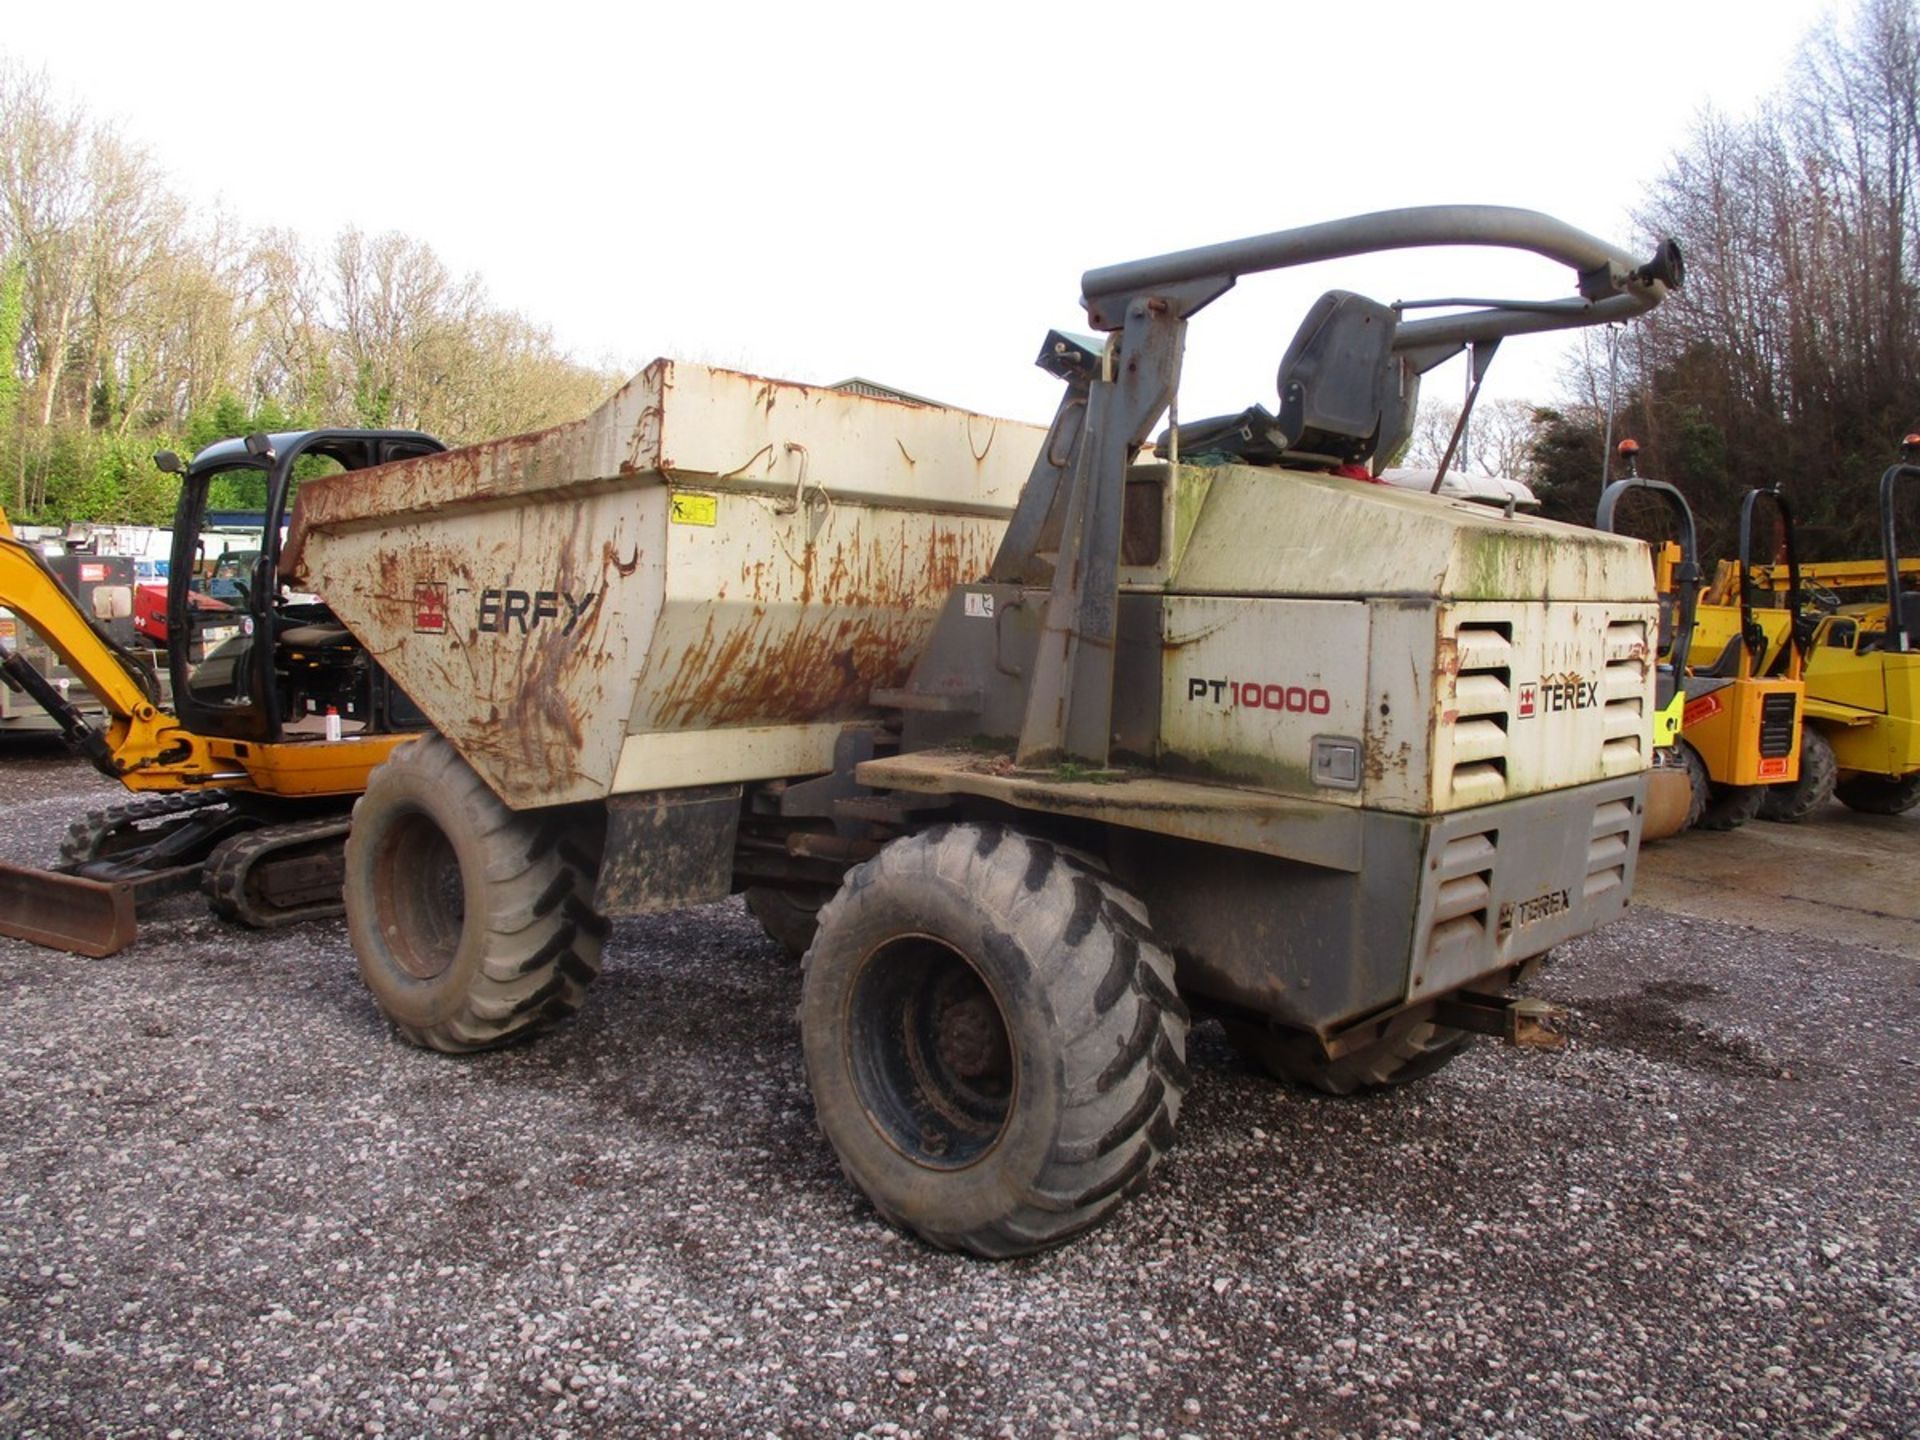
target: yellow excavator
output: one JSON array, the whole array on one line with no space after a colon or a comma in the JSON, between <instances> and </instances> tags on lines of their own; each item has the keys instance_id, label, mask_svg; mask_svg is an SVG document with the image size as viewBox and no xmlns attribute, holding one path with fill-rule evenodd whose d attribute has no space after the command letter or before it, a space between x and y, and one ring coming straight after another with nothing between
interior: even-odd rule
<instances>
[{"instance_id":1,"label":"yellow excavator","mask_svg":"<svg viewBox=\"0 0 1920 1440\"><path fill-rule=\"evenodd\" d=\"M201 884L216 914L267 927L339 910L340 860L351 805L373 768L425 721L317 597L291 592L281 581L280 551L286 516L301 479L440 452L445 446L422 432L342 429L256 435L209 445L188 463L163 450L155 462L181 479L166 593L166 668L172 681L170 707L149 656L121 645L74 601L39 554L0 525L0 604L28 627L105 709L104 723L94 723L16 647L0 658L0 676L39 703L95 767L140 796L75 820L53 870L0 866L0 933L89 955L110 955L134 939L140 903ZM209 501L238 496L260 504L243 512L218 513Z\"/></svg>"},{"instance_id":2,"label":"yellow excavator","mask_svg":"<svg viewBox=\"0 0 1920 1440\"><path fill-rule=\"evenodd\" d=\"M1884 472L1879 487L1883 554L1876 560L1821 562L1797 567L1812 608L1803 608L1791 565L1721 563L1708 598L1728 600L1745 582L1773 597L1773 607L1755 610L1752 622L1759 634L1755 663L1763 674L1786 673L1803 652L1806 698L1801 740L1803 761L1796 779L1770 788L1760 811L1764 818L1796 822L1835 797L1857 812L1899 815L1920 803L1920 558L1901 558L1896 530L1896 500L1903 487L1920 480L1920 434L1906 436L1902 461ZM1728 631L1727 611L1702 605L1699 644L1710 648Z\"/></svg>"}]
</instances>

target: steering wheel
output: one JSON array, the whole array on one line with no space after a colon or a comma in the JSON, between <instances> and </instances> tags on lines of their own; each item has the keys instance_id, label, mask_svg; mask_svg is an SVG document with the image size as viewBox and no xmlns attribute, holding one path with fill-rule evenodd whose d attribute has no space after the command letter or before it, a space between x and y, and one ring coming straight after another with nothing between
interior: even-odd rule
<instances>
[{"instance_id":1,"label":"steering wheel","mask_svg":"<svg viewBox=\"0 0 1920 1440\"><path fill-rule=\"evenodd\" d=\"M1803 581L1801 588L1804 599L1825 613L1833 613L1842 607L1845 602L1842 596L1832 589L1818 582Z\"/></svg>"}]
</instances>

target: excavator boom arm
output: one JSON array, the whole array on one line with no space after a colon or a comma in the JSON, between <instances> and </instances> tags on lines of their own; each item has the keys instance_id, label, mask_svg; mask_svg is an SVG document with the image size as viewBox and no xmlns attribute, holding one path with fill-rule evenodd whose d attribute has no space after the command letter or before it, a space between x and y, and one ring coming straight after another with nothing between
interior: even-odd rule
<instances>
[{"instance_id":1,"label":"excavator boom arm","mask_svg":"<svg viewBox=\"0 0 1920 1440\"><path fill-rule=\"evenodd\" d=\"M201 743L159 707L157 683L143 665L108 638L80 608L34 549L9 535L0 538L0 604L33 628L107 711L109 723L104 736L98 734L17 654L8 657L7 674L53 714L105 774L118 778L159 763L185 771L212 767Z\"/></svg>"}]
</instances>

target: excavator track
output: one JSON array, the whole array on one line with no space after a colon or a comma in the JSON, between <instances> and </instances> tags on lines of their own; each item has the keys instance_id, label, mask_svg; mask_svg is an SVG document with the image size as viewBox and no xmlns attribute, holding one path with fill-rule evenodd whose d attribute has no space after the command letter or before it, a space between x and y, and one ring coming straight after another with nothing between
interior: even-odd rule
<instances>
[{"instance_id":1,"label":"excavator track","mask_svg":"<svg viewBox=\"0 0 1920 1440\"><path fill-rule=\"evenodd\" d=\"M137 829L141 824L187 814L211 805L225 803L232 797L221 791L153 795L93 810L73 821L59 845L57 865L68 869L113 855L119 850L151 842L159 833L159 826L144 832Z\"/></svg>"},{"instance_id":2,"label":"excavator track","mask_svg":"<svg viewBox=\"0 0 1920 1440\"><path fill-rule=\"evenodd\" d=\"M201 884L215 915L256 928L272 928L304 920L341 914L345 840L351 825L348 815L262 826L224 840L209 856Z\"/></svg>"}]
</instances>

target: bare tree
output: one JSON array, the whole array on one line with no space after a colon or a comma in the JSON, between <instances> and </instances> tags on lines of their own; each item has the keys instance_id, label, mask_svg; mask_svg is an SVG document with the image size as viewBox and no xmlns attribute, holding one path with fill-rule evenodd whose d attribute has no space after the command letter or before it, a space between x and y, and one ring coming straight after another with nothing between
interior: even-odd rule
<instances>
[{"instance_id":1,"label":"bare tree","mask_svg":"<svg viewBox=\"0 0 1920 1440\"><path fill-rule=\"evenodd\" d=\"M1537 426L1533 403L1511 398L1475 403L1468 428L1450 463L1453 468L1526 481L1532 477ZM1416 468L1437 469L1458 424L1460 406L1449 404L1423 404L1418 412L1405 463Z\"/></svg>"},{"instance_id":2,"label":"bare tree","mask_svg":"<svg viewBox=\"0 0 1920 1440\"><path fill-rule=\"evenodd\" d=\"M1641 440L1646 471L1681 484L1710 535L1724 533L1742 490L1751 485L1783 484L1805 522L1807 550L1816 555L1866 551L1877 543L1873 482L1920 415L1920 16L1914 0L1860 0L1847 22L1812 33L1780 91L1748 119L1706 114L1653 190L1641 218L1649 230L1680 235L1689 255L1687 288L1621 338L1619 429ZM1568 439L1584 413L1597 423L1605 357L1588 351L1556 419L1555 455L1568 460L1586 450ZM1556 489L1573 482L1556 471Z\"/></svg>"},{"instance_id":3,"label":"bare tree","mask_svg":"<svg viewBox=\"0 0 1920 1440\"><path fill-rule=\"evenodd\" d=\"M8 341L0 390L7 398L0 453L12 480L11 507L23 519L42 509L152 513L164 500L138 460L150 438L231 431L256 419L324 424L374 423L420 427L459 443L542 425L582 413L610 388L611 378L570 361L543 327L492 305L477 277L454 277L429 247L404 235L343 232L322 261L284 231L245 236L221 214L195 212L167 187L148 153L55 96L44 76L0 62L0 332Z\"/></svg>"}]
</instances>

